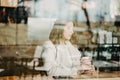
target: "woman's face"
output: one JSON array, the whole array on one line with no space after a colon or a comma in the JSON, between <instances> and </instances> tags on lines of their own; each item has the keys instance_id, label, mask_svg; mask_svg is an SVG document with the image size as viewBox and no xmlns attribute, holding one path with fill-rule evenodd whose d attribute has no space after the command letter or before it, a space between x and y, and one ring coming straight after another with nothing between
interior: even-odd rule
<instances>
[{"instance_id":1,"label":"woman's face","mask_svg":"<svg viewBox=\"0 0 120 80\"><path fill-rule=\"evenodd\" d=\"M66 40L70 40L73 33L73 23L71 22L66 23L66 26L64 28L63 35Z\"/></svg>"}]
</instances>

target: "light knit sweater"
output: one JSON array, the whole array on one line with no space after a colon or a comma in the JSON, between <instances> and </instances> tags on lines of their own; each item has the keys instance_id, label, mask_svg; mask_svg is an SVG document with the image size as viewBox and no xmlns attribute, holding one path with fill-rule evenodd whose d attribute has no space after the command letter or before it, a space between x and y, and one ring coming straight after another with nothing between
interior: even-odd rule
<instances>
[{"instance_id":1,"label":"light knit sweater","mask_svg":"<svg viewBox=\"0 0 120 80\"><path fill-rule=\"evenodd\" d=\"M50 41L46 41L43 46L44 48L44 53L43 51L42 56L45 60L45 63L43 67L44 67L45 70L47 70L49 75L54 76L76 76L77 74L77 72L80 66L80 62L81 54L78 50L78 49L73 46L68 40L66 43L67 44L61 44L54 46L54 44Z\"/></svg>"}]
</instances>

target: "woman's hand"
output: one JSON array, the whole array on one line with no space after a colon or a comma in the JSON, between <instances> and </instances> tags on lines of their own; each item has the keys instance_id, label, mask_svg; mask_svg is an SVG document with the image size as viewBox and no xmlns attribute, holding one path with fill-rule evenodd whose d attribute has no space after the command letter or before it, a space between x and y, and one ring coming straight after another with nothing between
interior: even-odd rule
<instances>
[{"instance_id":1,"label":"woman's hand","mask_svg":"<svg viewBox=\"0 0 120 80\"><path fill-rule=\"evenodd\" d=\"M78 71L78 74L88 74L89 73L93 75L97 75L97 71L96 73L94 65L92 65L92 59L89 57L82 57L81 61L81 65Z\"/></svg>"},{"instance_id":2,"label":"woman's hand","mask_svg":"<svg viewBox=\"0 0 120 80\"><path fill-rule=\"evenodd\" d=\"M98 75L98 71L96 71L94 65L91 65L91 69L82 70L78 70L78 75L85 74L90 74L95 77Z\"/></svg>"}]
</instances>

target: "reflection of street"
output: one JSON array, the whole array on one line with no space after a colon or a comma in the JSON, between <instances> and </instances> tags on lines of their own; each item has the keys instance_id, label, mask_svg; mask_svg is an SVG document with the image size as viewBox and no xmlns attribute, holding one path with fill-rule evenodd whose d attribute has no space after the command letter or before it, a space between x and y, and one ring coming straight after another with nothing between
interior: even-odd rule
<instances>
[{"instance_id":1,"label":"reflection of street","mask_svg":"<svg viewBox=\"0 0 120 80\"><path fill-rule=\"evenodd\" d=\"M12 27L16 25L15 24L11 25L12 26L8 25L0 23L0 45L14 44L15 44L15 33L16 29L15 31L16 28L14 27Z\"/></svg>"},{"instance_id":2,"label":"reflection of street","mask_svg":"<svg viewBox=\"0 0 120 80\"><path fill-rule=\"evenodd\" d=\"M27 29L27 25L23 24L11 24L7 25L2 23L0 23L0 45L16 45L16 37L17 39L17 43L21 45L28 45L32 44L32 45L36 44L40 44L44 42L43 41L37 40L29 40L28 37L27 33L28 35ZM16 26L18 30L17 31L17 36L16 33Z\"/></svg>"},{"instance_id":3,"label":"reflection of street","mask_svg":"<svg viewBox=\"0 0 120 80\"><path fill-rule=\"evenodd\" d=\"M24 24L27 24L28 18L28 14L27 9L26 11L24 6L18 6L17 8L13 7L6 7L2 6L1 8L0 6L0 22L7 23L5 24L10 23L20 23L24 22Z\"/></svg>"}]
</instances>

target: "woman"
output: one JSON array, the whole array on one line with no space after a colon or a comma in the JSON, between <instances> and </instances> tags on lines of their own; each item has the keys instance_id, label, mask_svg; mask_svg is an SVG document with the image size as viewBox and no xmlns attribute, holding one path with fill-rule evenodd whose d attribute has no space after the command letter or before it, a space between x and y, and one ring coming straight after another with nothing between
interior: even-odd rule
<instances>
[{"instance_id":1,"label":"woman","mask_svg":"<svg viewBox=\"0 0 120 80\"><path fill-rule=\"evenodd\" d=\"M76 47L75 47L71 44L70 40L73 34L73 23L71 22L67 22L69 23L66 23L64 27L61 27L64 29L59 29L55 28L52 30L49 38L50 40L45 42L44 46L43 44L44 48L44 53L43 51L42 56L45 60L44 68L48 71L48 75L55 76L64 76L62 77L66 76L73 77L78 75L78 72L82 70L83 72L80 62L81 64L80 60L81 58L81 54Z\"/></svg>"}]
</instances>

